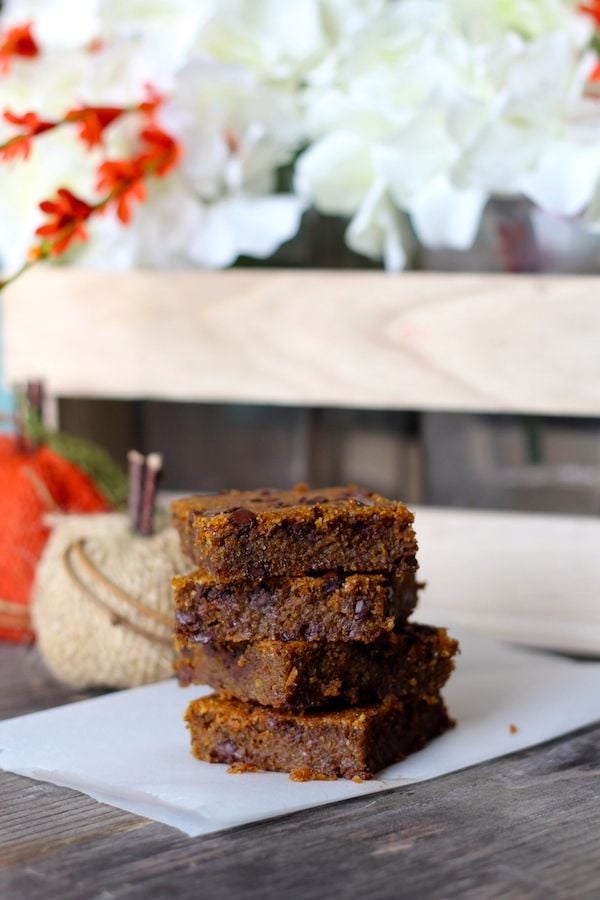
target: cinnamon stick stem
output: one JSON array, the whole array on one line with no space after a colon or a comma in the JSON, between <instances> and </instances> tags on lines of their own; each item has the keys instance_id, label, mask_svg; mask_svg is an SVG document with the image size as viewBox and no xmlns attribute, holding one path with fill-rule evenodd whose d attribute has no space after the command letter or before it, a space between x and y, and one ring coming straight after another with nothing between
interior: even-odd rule
<instances>
[{"instance_id":1,"label":"cinnamon stick stem","mask_svg":"<svg viewBox=\"0 0 600 900\"><path fill-rule=\"evenodd\" d=\"M42 423L43 423L44 404L44 383L40 380L27 381L26 388L26 397L29 405Z\"/></svg>"},{"instance_id":2,"label":"cinnamon stick stem","mask_svg":"<svg viewBox=\"0 0 600 900\"><path fill-rule=\"evenodd\" d=\"M146 458L146 462L143 483L141 507L139 522L139 534L145 536L153 534L153 522L158 478L162 469L162 455L158 453L151 453Z\"/></svg>"},{"instance_id":3,"label":"cinnamon stick stem","mask_svg":"<svg viewBox=\"0 0 600 900\"><path fill-rule=\"evenodd\" d=\"M127 453L128 469L128 483L129 487L128 502L128 515L130 528L133 533L139 533L143 491L145 459L141 453L133 449Z\"/></svg>"}]
</instances>

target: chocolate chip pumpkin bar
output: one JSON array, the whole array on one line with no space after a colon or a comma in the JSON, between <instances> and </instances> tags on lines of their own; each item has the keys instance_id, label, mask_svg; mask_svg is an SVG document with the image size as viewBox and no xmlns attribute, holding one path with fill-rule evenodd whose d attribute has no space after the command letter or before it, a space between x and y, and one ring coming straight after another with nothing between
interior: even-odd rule
<instances>
[{"instance_id":1,"label":"chocolate chip pumpkin bar","mask_svg":"<svg viewBox=\"0 0 600 900\"><path fill-rule=\"evenodd\" d=\"M302 485L289 490L232 491L210 496L194 496L172 502L172 521L180 536L184 551L201 569L218 578L245 578L257 580L273 576L295 576L338 569L348 572L385 572L415 569L417 544L412 526L413 514L402 504L356 486L311 490Z\"/></svg>"},{"instance_id":2,"label":"chocolate chip pumpkin bar","mask_svg":"<svg viewBox=\"0 0 600 900\"><path fill-rule=\"evenodd\" d=\"M233 765L235 770L255 769L289 772L295 780L336 777L370 779L381 769L420 749L430 740L446 731L452 724L442 700L438 697L430 701L416 698L332 711L320 711L292 714L227 698L214 694L194 701L188 707L185 718L191 733L193 755L202 760Z\"/></svg>"},{"instance_id":3,"label":"chocolate chip pumpkin bar","mask_svg":"<svg viewBox=\"0 0 600 900\"><path fill-rule=\"evenodd\" d=\"M396 575L372 574L347 574L334 571L317 576L300 576L289 578L271 578L261 582L241 581L220 581L200 571L173 579L177 638L193 643L205 643L210 640L227 641L241 641L267 639L288 641L292 640L373 641L405 622L416 606L418 586L413 571Z\"/></svg>"},{"instance_id":4,"label":"chocolate chip pumpkin bar","mask_svg":"<svg viewBox=\"0 0 600 900\"><path fill-rule=\"evenodd\" d=\"M264 640L253 642L215 642L179 646L175 669L181 684L207 684L219 692L244 700L278 708L303 709L378 702L389 697L404 698L409 695L435 697L450 676L459 644L443 630L423 625L407 625L400 632L387 635L375 643L279 641Z\"/></svg>"}]
</instances>

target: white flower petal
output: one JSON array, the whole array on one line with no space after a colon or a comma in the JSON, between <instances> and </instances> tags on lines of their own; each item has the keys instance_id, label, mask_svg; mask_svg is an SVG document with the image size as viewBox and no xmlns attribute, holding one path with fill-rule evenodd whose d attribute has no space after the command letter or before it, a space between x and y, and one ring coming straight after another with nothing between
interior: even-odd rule
<instances>
[{"instance_id":1,"label":"white flower petal","mask_svg":"<svg viewBox=\"0 0 600 900\"><path fill-rule=\"evenodd\" d=\"M348 132L335 132L317 141L302 154L296 165L295 189L301 196L311 201L317 209L327 214L342 215L352 215L363 200L371 186L374 176L369 143L360 135Z\"/></svg>"},{"instance_id":2,"label":"white flower petal","mask_svg":"<svg viewBox=\"0 0 600 900\"><path fill-rule=\"evenodd\" d=\"M190 260L200 266L207 268L224 268L234 263L238 255L234 231L230 218L225 207L219 203L209 206L199 206L200 215L197 227L188 243L187 250Z\"/></svg>"},{"instance_id":3,"label":"white flower petal","mask_svg":"<svg viewBox=\"0 0 600 900\"><path fill-rule=\"evenodd\" d=\"M411 241L409 229L402 214L397 210L387 195L384 185L379 182L374 185L350 223L346 233L346 242L350 248L356 252L375 260L383 259L386 270L397 271L404 269L407 263L407 256Z\"/></svg>"},{"instance_id":4,"label":"white flower petal","mask_svg":"<svg viewBox=\"0 0 600 900\"><path fill-rule=\"evenodd\" d=\"M268 258L286 241L290 239L297 233L304 205L300 199L293 195L273 195L275 196L257 198L241 196L232 198L222 204L222 208L229 218L237 250L237 255L246 255L258 258Z\"/></svg>"},{"instance_id":5,"label":"white flower petal","mask_svg":"<svg viewBox=\"0 0 600 900\"><path fill-rule=\"evenodd\" d=\"M487 194L478 188L460 189L451 184L446 176L441 176L432 182L412 200L408 208L415 231L421 242L429 247L447 247L458 250L465 250L471 247L476 237Z\"/></svg>"},{"instance_id":6,"label":"white flower petal","mask_svg":"<svg viewBox=\"0 0 600 900\"><path fill-rule=\"evenodd\" d=\"M503 195L519 194L519 180L523 173L534 167L548 140L546 129L530 127L527 122L511 122L500 119L489 124L463 153L451 171L453 181L462 188L477 187L488 192Z\"/></svg>"},{"instance_id":7,"label":"white flower petal","mask_svg":"<svg viewBox=\"0 0 600 900\"><path fill-rule=\"evenodd\" d=\"M272 191L275 170L290 160L299 140L295 106L292 99L285 93L261 85L252 74L239 67L206 60L194 60L178 74L172 95L161 116L166 127L179 137L185 150L181 168L190 187L201 201L212 202L232 192L268 193Z\"/></svg>"},{"instance_id":8,"label":"white flower petal","mask_svg":"<svg viewBox=\"0 0 600 900\"><path fill-rule=\"evenodd\" d=\"M405 207L417 193L423 190L432 179L447 171L456 158L458 152L454 142L449 135L439 111L428 109L417 115L403 128L395 132L389 140L377 146L374 151L374 163L378 173L388 185L391 197L398 206Z\"/></svg>"},{"instance_id":9,"label":"white flower petal","mask_svg":"<svg viewBox=\"0 0 600 900\"><path fill-rule=\"evenodd\" d=\"M594 196L584 216L584 222L586 227L591 233L600 235L600 179L597 185Z\"/></svg>"},{"instance_id":10,"label":"white flower petal","mask_svg":"<svg viewBox=\"0 0 600 900\"><path fill-rule=\"evenodd\" d=\"M600 131L599 142L594 146L584 146L564 141L552 143L545 151L535 169L522 175L519 180L519 187L527 197L547 211L558 215L571 216L579 214L591 203L600 175Z\"/></svg>"}]
</instances>

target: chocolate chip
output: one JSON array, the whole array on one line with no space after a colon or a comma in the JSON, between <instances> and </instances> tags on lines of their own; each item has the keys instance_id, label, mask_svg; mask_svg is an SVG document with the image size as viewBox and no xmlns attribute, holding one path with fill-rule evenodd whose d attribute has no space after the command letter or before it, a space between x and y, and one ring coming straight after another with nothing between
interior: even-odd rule
<instances>
[{"instance_id":1,"label":"chocolate chip","mask_svg":"<svg viewBox=\"0 0 600 900\"><path fill-rule=\"evenodd\" d=\"M185 610L176 610L176 619L178 623L185 626L193 624L195 621L196 616L193 611Z\"/></svg>"},{"instance_id":2,"label":"chocolate chip","mask_svg":"<svg viewBox=\"0 0 600 900\"><path fill-rule=\"evenodd\" d=\"M272 600L272 595L265 587L259 587L250 594L250 606L257 609L260 609L270 604Z\"/></svg>"},{"instance_id":3,"label":"chocolate chip","mask_svg":"<svg viewBox=\"0 0 600 900\"><path fill-rule=\"evenodd\" d=\"M207 644L210 640L210 636L206 634L200 633L196 633L189 636L194 643L203 644Z\"/></svg>"},{"instance_id":4,"label":"chocolate chip","mask_svg":"<svg viewBox=\"0 0 600 900\"><path fill-rule=\"evenodd\" d=\"M215 748L215 754L219 762L226 763L231 763L242 760L244 756L244 751L240 749L230 740L226 740L219 743Z\"/></svg>"},{"instance_id":5,"label":"chocolate chip","mask_svg":"<svg viewBox=\"0 0 600 900\"><path fill-rule=\"evenodd\" d=\"M310 506L312 506L323 503L327 503L327 497L320 495L310 497L305 500L305 503Z\"/></svg>"},{"instance_id":6,"label":"chocolate chip","mask_svg":"<svg viewBox=\"0 0 600 900\"><path fill-rule=\"evenodd\" d=\"M260 566L256 565L248 565L246 571L248 577L256 580L260 580L264 577L265 573L264 568Z\"/></svg>"},{"instance_id":7,"label":"chocolate chip","mask_svg":"<svg viewBox=\"0 0 600 900\"><path fill-rule=\"evenodd\" d=\"M255 513L243 507L239 507L232 510L229 515L229 519L237 528L244 530L252 526L257 518Z\"/></svg>"},{"instance_id":8,"label":"chocolate chip","mask_svg":"<svg viewBox=\"0 0 600 900\"><path fill-rule=\"evenodd\" d=\"M322 590L326 594L332 593L333 591L338 590L342 585L345 579L335 570L330 572L324 573L323 578Z\"/></svg>"},{"instance_id":9,"label":"chocolate chip","mask_svg":"<svg viewBox=\"0 0 600 900\"><path fill-rule=\"evenodd\" d=\"M182 686L186 686L190 684L192 680L193 672L192 668L187 665L183 665L177 668L177 674L179 682Z\"/></svg>"},{"instance_id":10,"label":"chocolate chip","mask_svg":"<svg viewBox=\"0 0 600 900\"><path fill-rule=\"evenodd\" d=\"M304 640L309 641L316 640L322 636L322 627L319 622L310 621L306 626L304 632Z\"/></svg>"},{"instance_id":11,"label":"chocolate chip","mask_svg":"<svg viewBox=\"0 0 600 900\"><path fill-rule=\"evenodd\" d=\"M293 540L301 540L308 535L314 530L314 522L303 522L285 521L283 524L283 528L286 534L288 534Z\"/></svg>"},{"instance_id":12,"label":"chocolate chip","mask_svg":"<svg viewBox=\"0 0 600 900\"><path fill-rule=\"evenodd\" d=\"M365 608L366 604L364 599L358 599L355 604L354 609L355 614L359 618L364 618L366 612Z\"/></svg>"}]
</instances>

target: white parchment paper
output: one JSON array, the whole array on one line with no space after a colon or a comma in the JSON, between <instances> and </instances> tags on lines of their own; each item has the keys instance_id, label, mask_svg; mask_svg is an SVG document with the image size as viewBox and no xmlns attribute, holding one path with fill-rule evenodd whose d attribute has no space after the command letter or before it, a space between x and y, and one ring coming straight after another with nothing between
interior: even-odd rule
<instances>
[{"instance_id":1,"label":"white parchment paper","mask_svg":"<svg viewBox=\"0 0 600 900\"><path fill-rule=\"evenodd\" d=\"M285 774L269 773L227 774L227 766L206 764L192 758L182 716L189 701L210 689L180 689L173 680L0 722L0 768L81 791L102 802L166 823L191 835L199 835L322 804L433 778L550 739L600 719L600 663L582 663L509 646L453 628L451 632L461 640L462 651L456 670L444 692L451 713L459 722L456 728L410 758L381 772L378 779L358 785L349 781L293 783Z\"/></svg>"}]
</instances>

